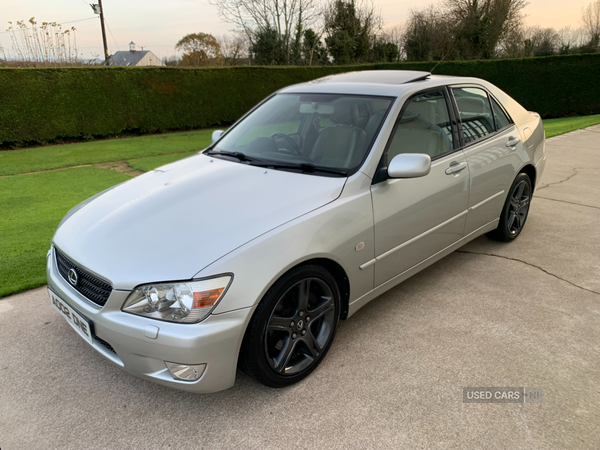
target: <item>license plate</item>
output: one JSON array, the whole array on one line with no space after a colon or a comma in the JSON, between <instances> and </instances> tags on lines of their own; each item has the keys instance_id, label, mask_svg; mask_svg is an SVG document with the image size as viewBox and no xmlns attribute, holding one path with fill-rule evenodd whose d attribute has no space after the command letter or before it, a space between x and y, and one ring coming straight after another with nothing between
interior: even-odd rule
<instances>
[{"instance_id":1,"label":"license plate","mask_svg":"<svg viewBox=\"0 0 600 450\"><path fill-rule=\"evenodd\" d=\"M80 314L72 308L52 291L52 290L48 288L49 295L53 308L60 313L75 330L76 332L91 344L93 343L92 332L92 322Z\"/></svg>"}]
</instances>

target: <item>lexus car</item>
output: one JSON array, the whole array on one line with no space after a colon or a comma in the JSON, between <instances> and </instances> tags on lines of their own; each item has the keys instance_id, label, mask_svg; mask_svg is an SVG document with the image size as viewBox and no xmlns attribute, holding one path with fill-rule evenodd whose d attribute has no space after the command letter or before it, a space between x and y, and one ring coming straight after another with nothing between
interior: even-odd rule
<instances>
[{"instance_id":1,"label":"lexus car","mask_svg":"<svg viewBox=\"0 0 600 450\"><path fill-rule=\"evenodd\" d=\"M47 258L48 290L51 304L90 347L128 372L143 379L191 392L210 393L234 386L237 368L269 387L285 387L304 379L322 362L330 348L340 322L383 293L482 234L507 243L517 238L525 225L533 193L545 167L545 136L540 116L523 108L505 92L482 79L440 76L411 71L365 71L335 75L281 89L261 102L226 131L214 131L212 145L195 155L156 169L98 194L69 211L55 232Z\"/></svg>"}]
</instances>

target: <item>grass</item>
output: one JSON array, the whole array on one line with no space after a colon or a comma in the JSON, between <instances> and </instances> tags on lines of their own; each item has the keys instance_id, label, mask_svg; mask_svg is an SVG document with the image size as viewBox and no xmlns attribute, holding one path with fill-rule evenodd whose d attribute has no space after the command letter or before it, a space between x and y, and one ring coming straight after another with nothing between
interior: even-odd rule
<instances>
[{"instance_id":1,"label":"grass","mask_svg":"<svg viewBox=\"0 0 600 450\"><path fill-rule=\"evenodd\" d=\"M595 125L600 124L600 115L592 115L590 116L579 116L555 119L548 119L543 121L546 134L546 138L550 138L556 136L580 129Z\"/></svg>"},{"instance_id":2,"label":"grass","mask_svg":"<svg viewBox=\"0 0 600 450\"><path fill-rule=\"evenodd\" d=\"M3 213L0 217L0 298L45 284L45 255L56 227L66 212L81 201L111 186L131 178L131 175L106 168L73 166L125 161L133 169L144 172L191 155L209 144L212 130L195 131L116 139L6 151L0 151L0 209ZM544 120L547 138L600 123L600 115Z\"/></svg>"},{"instance_id":3,"label":"grass","mask_svg":"<svg viewBox=\"0 0 600 450\"><path fill-rule=\"evenodd\" d=\"M146 172L194 154L199 153L196 151L195 151L181 153L153 156L128 160L127 163L134 169L141 171Z\"/></svg>"},{"instance_id":4,"label":"grass","mask_svg":"<svg viewBox=\"0 0 600 450\"><path fill-rule=\"evenodd\" d=\"M110 170L86 167L59 171L0 178L0 209L3 213L0 218L0 293L1 297L45 284L45 255L50 245L50 241L59 222L69 209L89 197L111 186L131 178L130 176Z\"/></svg>"},{"instance_id":5,"label":"grass","mask_svg":"<svg viewBox=\"0 0 600 450\"><path fill-rule=\"evenodd\" d=\"M6 151L0 151L0 175L10 175L73 166L132 159L151 156L188 153L194 150L201 150L210 144L212 130L200 130L195 131L102 140L82 143L66 144Z\"/></svg>"}]
</instances>

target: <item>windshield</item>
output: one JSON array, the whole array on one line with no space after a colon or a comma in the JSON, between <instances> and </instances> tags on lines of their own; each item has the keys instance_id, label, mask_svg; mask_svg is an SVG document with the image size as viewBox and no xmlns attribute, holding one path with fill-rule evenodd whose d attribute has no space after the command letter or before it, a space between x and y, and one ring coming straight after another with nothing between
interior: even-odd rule
<instances>
[{"instance_id":1,"label":"windshield","mask_svg":"<svg viewBox=\"0 0 600 450\"><path fill-rule=\"evenodd\" d=\"M348 174L358 169L367 154L385 116L392 102L391 98L329 94L277 94L261 105L223 137L211 150L211 154L226 153L235 154L238 160L252 163L257 161L275 163L274 165L311 167L312 171L317 173L319 168L337 170L342 174Z\"/></svg>"}]
</instances>

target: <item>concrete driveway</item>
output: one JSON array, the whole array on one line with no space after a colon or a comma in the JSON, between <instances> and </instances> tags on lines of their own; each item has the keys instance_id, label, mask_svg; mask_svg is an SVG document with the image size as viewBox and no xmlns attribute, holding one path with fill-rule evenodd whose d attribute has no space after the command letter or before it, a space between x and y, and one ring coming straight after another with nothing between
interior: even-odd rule
<instances>
[{"instance_id":1,"label":"concrete driveway","mask_svg":"<svg viewBox=\"0 0 600 450\"><path fill-rule=\"evenodd\" d=\"M517 241L508 245L495 243L482 237L372 302L348 321L342 322L334 345L321 367L303 383L281 391L262 387L240 373L235 388L212 395L190 395L133 378L96 353L52 310L44 287L0 301L0 449L89 449L298 448L356 449L371 448L442 449L599 449L600 437L600 126L548 140L548 163L541 188L535 193L527 226ZM538 387L543 389L542 404L463 404L463 387Z\"/></svg>"}]
</instances>

